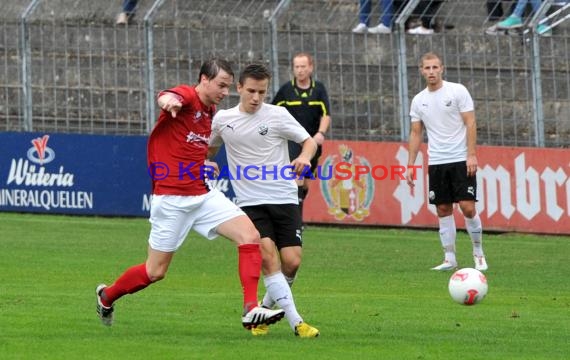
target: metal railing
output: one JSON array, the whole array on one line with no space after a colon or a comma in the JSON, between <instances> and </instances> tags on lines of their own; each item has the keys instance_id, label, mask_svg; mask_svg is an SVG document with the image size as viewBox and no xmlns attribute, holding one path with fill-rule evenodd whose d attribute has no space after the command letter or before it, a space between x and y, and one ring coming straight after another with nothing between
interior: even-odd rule
<instances>
[{"instance_id":1,"label":"metal railing","mask_svg":"<svg viewBox=\"0 0 570 360\"><path fill-rule=\"evenodd\" d=\"M409 101L424 85L417 67L418 58L426 51L434 50L443 55L447 80L463 83L470 91L475 101L480 143L494 145L570 147L570 36L568 31L569 5L547 0L533 16L528 16L527 27L509 33L485 31L494 24L486 10L484 0L447 0L439 6L428 24L437 30L433 35L413 35L406 32L413 17L424 18L428 15L418 10L438 1L430 0L396 1L392 34L355 34L350 31L358 22L358 2L353 0L140 0L135 18L128 26L116 25L114 19L120 8L120 2L109 0L86 2L83 7L75 7L76 0L30 0L27 4L16 0L6 0L0 19L0 129L109 134L145 134L152 128L157 114L155 95L158 90L181 83L194 83L201 62L212 56L223 56L234 62L237 71L249 61L263 61L272 69L271 96L282 82L291 79L290 59L298 51L312 52L316 62L315 77L327 85L332 108L331 136L335 139L380 141L406 141L409 128ZM381 14L380 1L372 0L371 26L376 25ZM544 36L532 30L540 23L546 23L553 31L552 36ZM233 91L221 106L226 107L237 103L237 94ZM515 1L502 1L505 17Z\"/></svg>"}]
</instances>

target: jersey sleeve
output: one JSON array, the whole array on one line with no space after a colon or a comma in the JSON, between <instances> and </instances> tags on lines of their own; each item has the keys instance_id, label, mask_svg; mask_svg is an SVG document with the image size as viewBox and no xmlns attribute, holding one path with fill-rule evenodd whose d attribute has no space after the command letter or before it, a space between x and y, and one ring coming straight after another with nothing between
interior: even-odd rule
<instances>
[{"instance_id":1,"label":"jersey sleeve","mask_svg":"<svg viewBox=\"0 0 570 360\"><path fill-rule=\"evenodd\" d=\"M421 116L418 107L418 101L417 97L418 96L414 97L411 103L410 110L410 114L411 122L416 122L421 121Z\"/></svg>"},{"instance_id":2,"label":"jersey sleeve","mask_svg":"<svg viewBox=\"0 0 570 360\"><path fill-rule=\"evenodd\" d=\"M223 140L220 133L220 127L219 116L215 115L212 121L211 129L211 133L209 141L209 147L218 147L222 146L223 142Z\"/></svg>"},{"instance_id":3,"label":"jersey sleeve","mask_svg":"<svg viewBox=\"0 0 570 360\"><path fill-rule=\"evenodd\" d=\"M457 104L460 112L469 112L474 110L474 105L473 100L469 92L466 87L461 84L458 84L457 89L455 93L456 93Z\"/></svg>"},{"instance_id":4,"label":"jersey sleeve","mask_svg":"<svg viewBox=\"0 0 570 360\"><path fill-rule=\"evenodd\" d=\"M325 86L321 83L318 84L320 84L319 89L319 98L322 103L323 111L322 116L329 116L331 115L330 110L330 104L328 94Z\"/></svg>"},{"instance_id":5,"label":"jersey sleeve","mask_svg":"<svg viewBox=\"0 0 570 360\"><path fill-rule=\"evenodd\" d=\"M278 108L279 120L278 122L281 135L286 139L297 143L301 143L311 136L300 123L284 108Z\"/></svg>"},{"instance_id":6,"label":"jersey sleeve","mask_svg":"<svg viewBox=\"0 0 570 360\"><path fill-rule=\"evenodd\" d=\"M189 86L187 85L181 85L168 89L160 91L157 97L157 98L167 93L169 93L175 95L182 104L182 106L187 105L190 101L191 95L191 91Z\"/></svg>"}]
</instances>

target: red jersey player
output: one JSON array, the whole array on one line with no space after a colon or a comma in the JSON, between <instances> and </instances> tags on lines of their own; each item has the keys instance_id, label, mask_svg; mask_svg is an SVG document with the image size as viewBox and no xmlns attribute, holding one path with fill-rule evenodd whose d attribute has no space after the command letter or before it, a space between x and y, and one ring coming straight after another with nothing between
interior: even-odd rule
<instances>
[{"instance_id":1,"label":"red jersey player","mask_svg":"<svg viewBox=\"0 0 570 360\"><path fill-rule=\"evenodd\" d=\"M96 288L97 312L103 324L109 326L113 323L113 303L124 295L134 293L164 278L174 254L184 241L191 228L209 240L221 235L235 242L238 248L239 275L243 290L244 304L243 326L249 329L261 324L270 324L280 320L284 315L283 310L272 310L257 306L257 290L261 268L260 235L247 216L218 190L208 188L200 172L206 158L211 129L211 122L216 106L229 92L234 76L231 66L226 60L212 59L201 65L198 84L194 86L182 85L161 92L158 97L158 105L162 109L158 121L149 138L148 145L148 167L152 180L152 195L150 217L151 227L147 258L144 263L130 267L110 286L102 284Z\"/></svg>"}]
</instances>

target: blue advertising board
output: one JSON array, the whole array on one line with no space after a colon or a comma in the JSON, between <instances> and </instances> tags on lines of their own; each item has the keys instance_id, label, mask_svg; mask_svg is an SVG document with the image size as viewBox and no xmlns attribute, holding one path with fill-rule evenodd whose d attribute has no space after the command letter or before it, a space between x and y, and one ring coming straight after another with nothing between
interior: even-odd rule
<instances>
[{"instance_id":1,"label":"blue advertising board","mask_svg":"<svg viewBox=\"0 0 570 360\"><path fill-rule=\"evenodd\" d=\"M0 137L0 211L117 216L139 216L148 217L150 208L151 179L147 171L146 152L147 136L121 136L18 132L1 132ZM212 185L223 191L231 200L234 196L228 179L218 179ZM216 159L223 167L226 163L225 151L221 150Z\"/></svg>"},{"instance_id":2,"label":"blue advertising board","mask_svg":"<svg viewBox=\"0 0 570 360\"><path fill-rule=\"evenodd\" d=\"M151 182L146 170L146 136L112 136L5 132L0 134L0 211L13 211L47 213L139 216L148 214L148 210L144 210L145 195L150 192Z\"/></svg>"}]
</instances>

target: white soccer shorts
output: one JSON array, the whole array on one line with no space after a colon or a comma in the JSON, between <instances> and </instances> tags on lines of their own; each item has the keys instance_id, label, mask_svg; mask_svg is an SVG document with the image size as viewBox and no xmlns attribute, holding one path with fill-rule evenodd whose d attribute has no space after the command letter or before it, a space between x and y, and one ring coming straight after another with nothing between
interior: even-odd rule
<instances>
[{"instance_id":1,"label":"white soccer shorts","mask_svg":"<svg viewBox=\"0 0 570 360\"><path fill-rule=\"evenodd\" d=\"M191 229L210 240L215 239L218 235L216 230L219 225L238 216L245 215L245 213L216 188L206 194L197 196L152 195L150 214L151 231L149 237L149 244L152 249L165 252L174 252L181 246Z\"/></svg>"}]
</instances>

